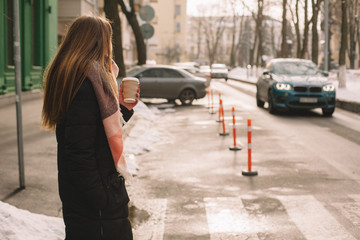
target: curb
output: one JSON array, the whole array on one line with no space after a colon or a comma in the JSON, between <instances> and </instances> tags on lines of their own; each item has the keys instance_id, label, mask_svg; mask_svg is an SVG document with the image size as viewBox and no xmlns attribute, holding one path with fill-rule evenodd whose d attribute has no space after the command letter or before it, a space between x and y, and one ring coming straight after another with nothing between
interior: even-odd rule
<instances>
[{"instance_id":1,"label":"curb","mask_svg":"<svg viewBox=\"0 0 360 240\"><path fill-rule=\"evenodd\" d=\"M336 98L336 107L337 107L344 110L358 114L360 114L360 103L351 101L348 101ZM251 96L256 96L256 93L252 91L236 87L236 89L237 89ZM256 83L247 81L242 79L229 78L229 79L252 85L256 85Z\"/></svg>"},{"instance_id":2,"label":"curb","mask_svg":"<svg viewBox=\"0 0 360 240\"><path fill-rule=\"evenodd\" d=\"M360 103L356 102L351 102L339 99L336 99L336 107L352 112L358 114L360 114Z\"/></svg>"}]
</instances>

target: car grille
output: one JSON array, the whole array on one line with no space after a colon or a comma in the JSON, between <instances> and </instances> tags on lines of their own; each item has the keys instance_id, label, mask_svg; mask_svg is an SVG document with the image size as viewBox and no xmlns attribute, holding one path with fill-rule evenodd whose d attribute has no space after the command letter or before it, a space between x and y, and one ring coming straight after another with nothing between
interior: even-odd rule
<instances>
[{"instance_id":1,"label":"car grille","mask_svg":"<svg viewBox=\"0 0 360 240\"><path fill-rule=\"evenodd\" d=\"M322 88L320 87L311 87L309 88L310 92L317 93L322 92Z\"/></svg>"},{"instance_id":2,"label":"car grille","mask_svg":"<svg viewBox=\"0 0 360 240\"><path fill-rule=\"evenodd\" d=\"M296 86L295 88L294 86L294 91L297 92L307 92L307 87L300 86Z\"/></svg>"},{"instance_id":3,"label":"car grille","mask_svg":"<svg viewBox=\"0 0 360 240\"><path fill-rule=\"evenodd\" d=\"M295 92L300 92L304 93L305 92L309 92L307 91L314 93L321 93L322 91L322 87L309 87L309 88L305 86L295 86L294 89Z\"/></svg>"}]
</instances>

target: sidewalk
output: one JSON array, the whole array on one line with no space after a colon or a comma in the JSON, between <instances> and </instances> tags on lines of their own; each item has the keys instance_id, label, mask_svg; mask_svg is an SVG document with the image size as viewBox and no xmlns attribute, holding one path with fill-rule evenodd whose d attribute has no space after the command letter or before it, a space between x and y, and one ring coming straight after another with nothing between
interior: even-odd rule
<instances>
[{"instance_id":1,"label":"sidewalk","mask_svg":"<svg viewBox=\"0 0 360 240\"><path fill-rule=\"evenodd\" d=\"M329 80L333 82L336 87L336 107L356 113L360 114L360 70L347 70L347 82L346 80L347 88L338 88L337 72L333 71L329 73ZM235 80L250 84L255 85L257 81L257 77L262 73L261 69L255 70L257 69L250 69L248 73L245 68L235 68L229 72L229 79Z\"/></svg>"}]
</instances>

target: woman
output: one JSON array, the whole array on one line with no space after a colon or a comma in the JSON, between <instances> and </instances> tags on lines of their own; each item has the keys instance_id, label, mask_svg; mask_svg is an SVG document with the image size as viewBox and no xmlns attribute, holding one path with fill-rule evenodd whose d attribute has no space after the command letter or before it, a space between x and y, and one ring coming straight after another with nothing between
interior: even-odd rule
<instances>
[{"instance_id":1,"label":"woman","mask_svg":"<svg viewBox=\"0 0 360 240\"><path fill-rule=\"evenodd\" d=\"M136 103L130 104L123 103L122 87L118 90L115 77L119 71L112 59L112 47L111 43L112 31L110 24L106 19L90 16L83 16L78 18L73 22L59 47L55 57L44 74L44 101L42 113L43 126L50 129L56 129L56 136L58 144L58 172L59 194L62 202L66 236L66 240L89 240L96 239L113 240L132 239L132 231L128 216L128 203L129 199L126 191L124 177L128 175L125 160L122 155L123 147L122 130L122 118L126 121L132 116L133 112L132 108L137 104L139 96L138 90Z\"/></svg>"}]
</instances>

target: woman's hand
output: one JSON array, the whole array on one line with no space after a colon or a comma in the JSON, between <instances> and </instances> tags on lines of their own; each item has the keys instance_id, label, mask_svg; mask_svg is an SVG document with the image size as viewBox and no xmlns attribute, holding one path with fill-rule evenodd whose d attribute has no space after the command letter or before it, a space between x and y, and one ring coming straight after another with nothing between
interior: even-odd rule
<instances>
[{"instance_id":1,"label":"woman's hand","mask_svg":"<svg viewBox=\"0 0 360 240\"><path fill-rule=\"evenodd\" d=\"M140 94L140 84L138 87L136 95L136 101L133 103L126 103L124 102L123 91L123 86L121 83L119 93L119 103L124 106L129 110L131 110L135 107L139 100Z\"/></svg>"}]
</instances>

